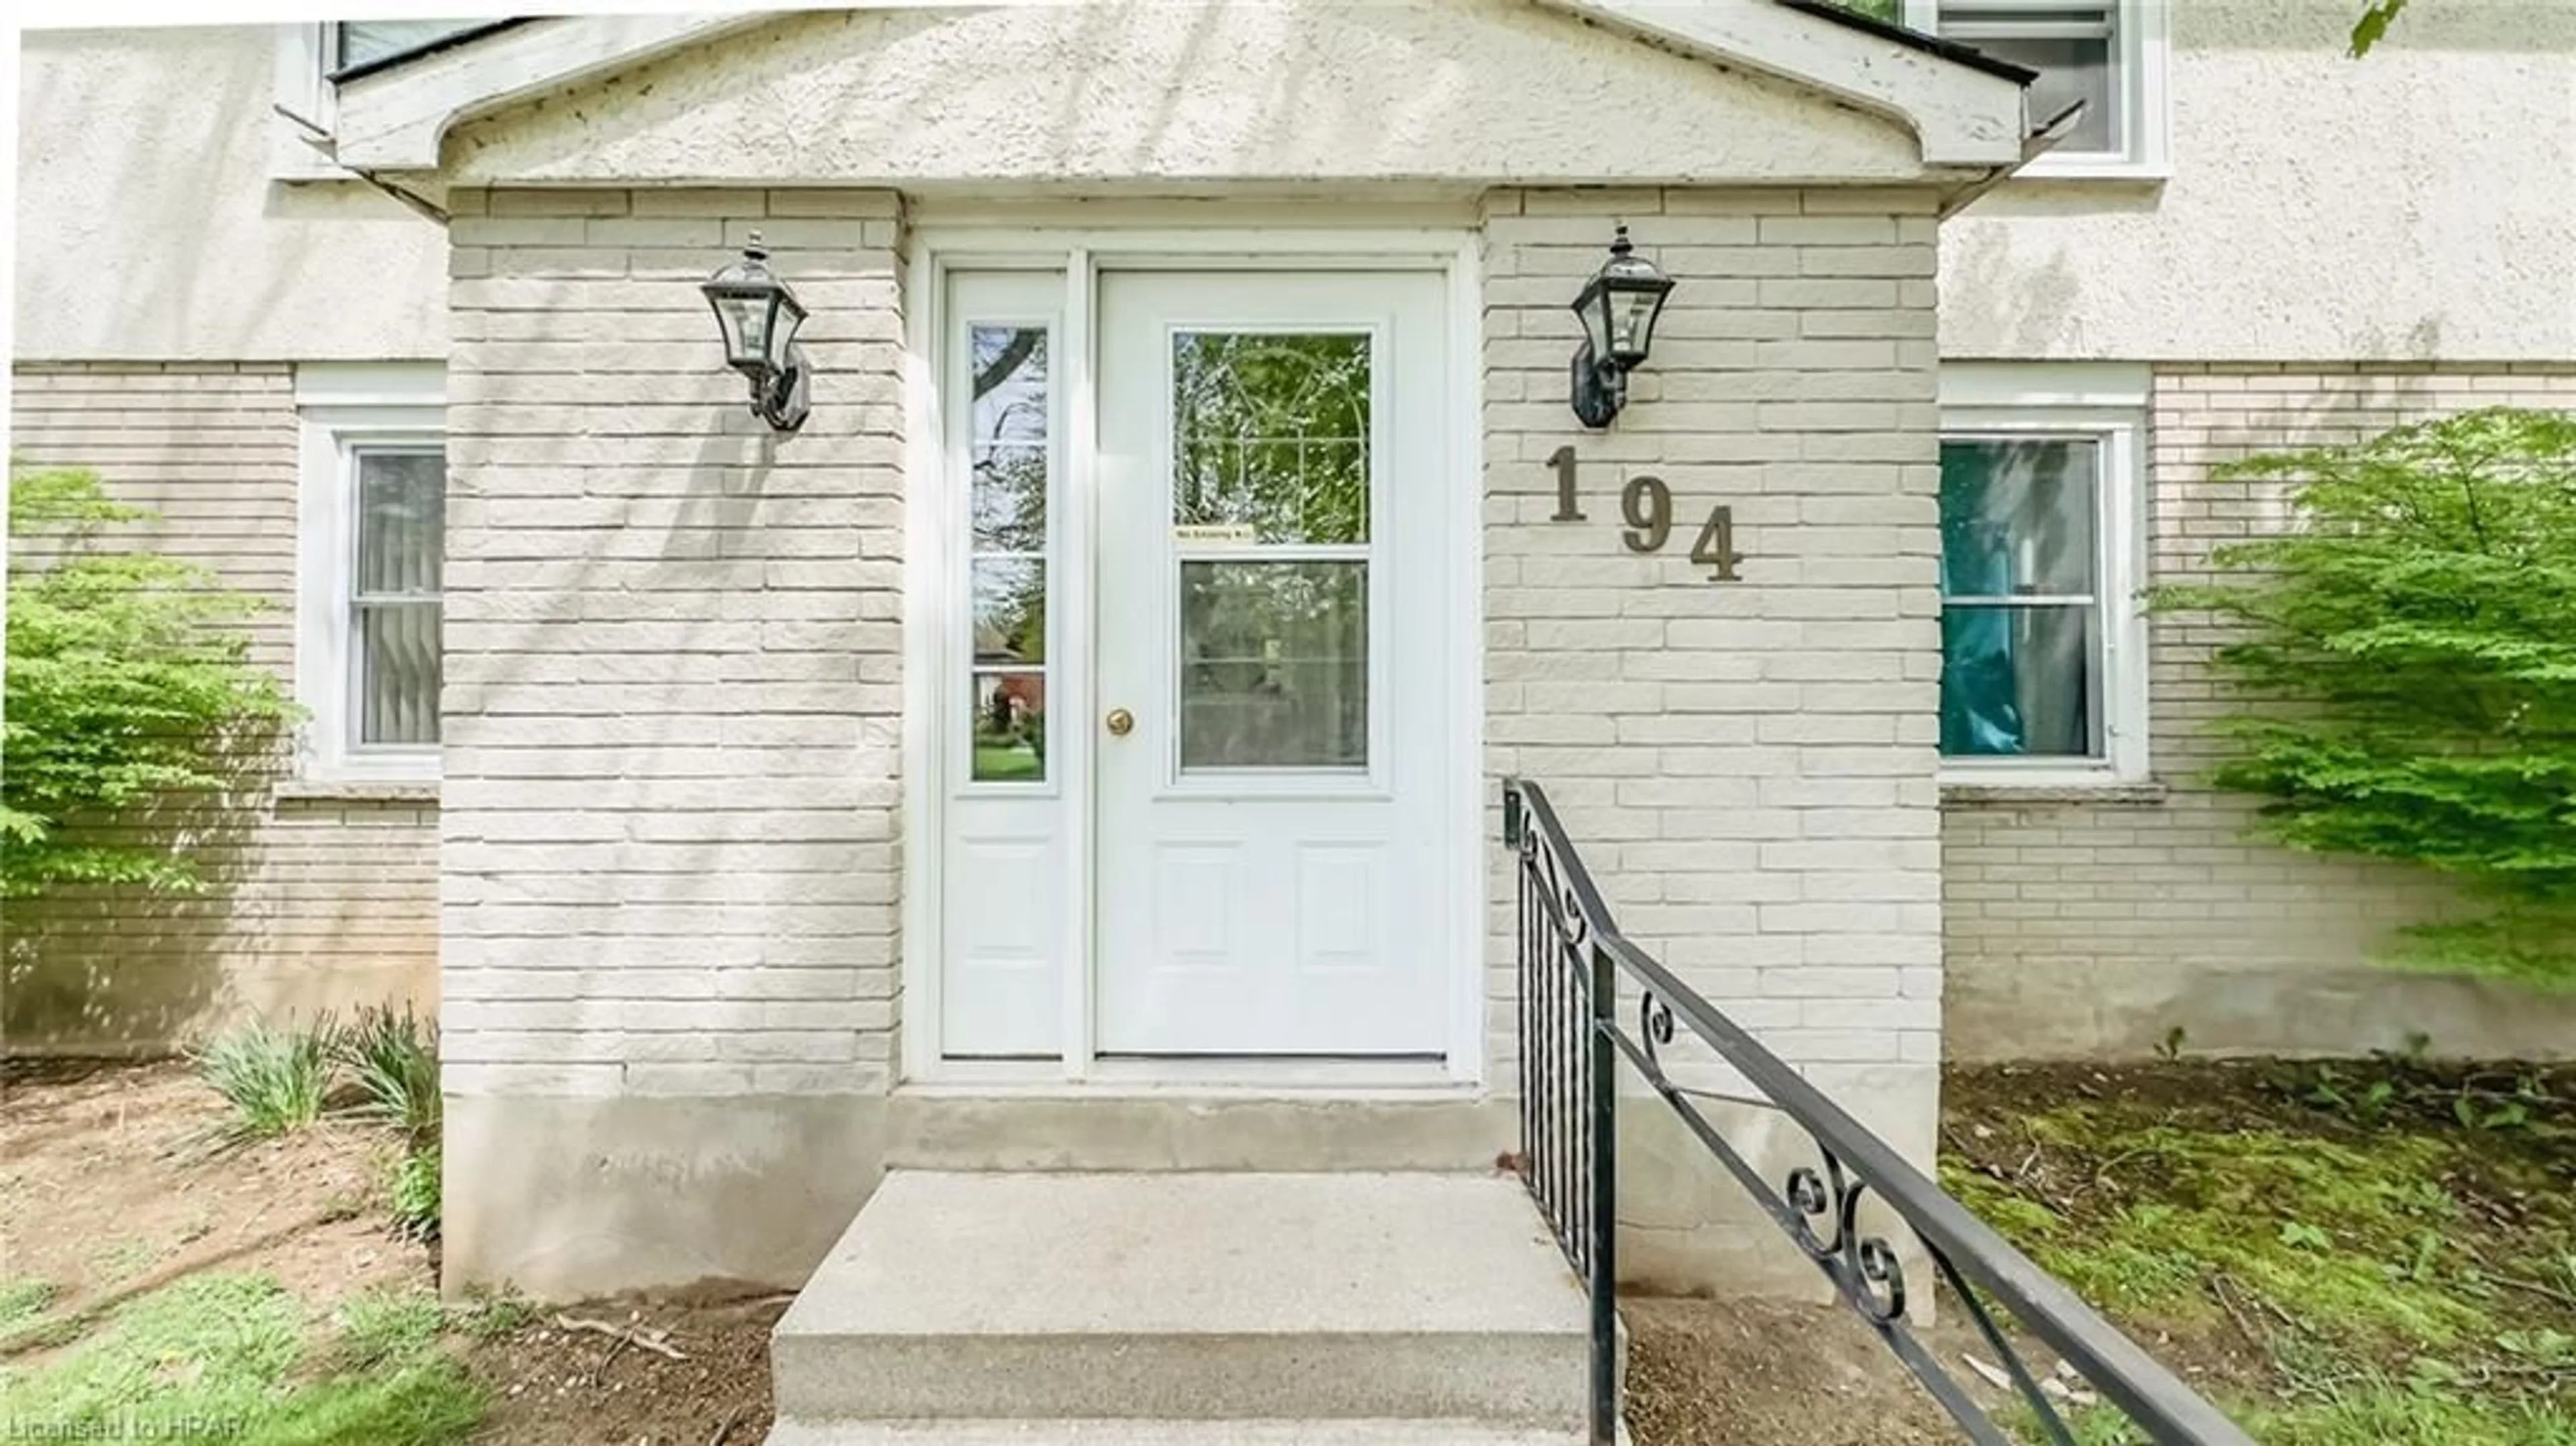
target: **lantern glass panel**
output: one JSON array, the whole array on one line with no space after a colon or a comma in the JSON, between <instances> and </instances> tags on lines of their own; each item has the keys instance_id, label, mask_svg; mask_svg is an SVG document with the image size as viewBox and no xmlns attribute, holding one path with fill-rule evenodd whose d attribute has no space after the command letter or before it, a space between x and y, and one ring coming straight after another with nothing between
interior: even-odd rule
<instances>
[{"instance_id":1,"label":"lantern glass panel","mask_svg":"<svg viewBox=\"0 0 2576 1446\"><path fill-rule=\"evenodd\" d=\"M1610 354L1612 331L1610 316L1611 300L1608 290L1596 277L1586 288L1574 307L1584 332L1587 344L1596 358L1607 358Z\"/></svg>"},{"instance_id":2,"label":"lantern glass panel","mask_svg":"<svg viewBox=\"0 0 2576 1446\"><path fill-rule=\"evenodd\" d=\"M1606 348L1595 348L1624 365L1632 365L1644 359L1650 349L1652 332L1663 298L1660 289L1633 289L1624 285L1609 289L1607 297L1609 339Z\"/></svg>"}]
</instances>

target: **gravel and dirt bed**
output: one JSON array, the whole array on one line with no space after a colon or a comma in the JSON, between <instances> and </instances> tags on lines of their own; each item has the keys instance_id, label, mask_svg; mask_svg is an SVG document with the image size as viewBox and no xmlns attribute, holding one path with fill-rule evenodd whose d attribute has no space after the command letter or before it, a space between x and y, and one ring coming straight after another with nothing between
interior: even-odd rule
<instances>
[{"instance_id":1,"label":"gravel and dirt bed","mask_svg":"<svg viewBox=\"0 0 2576 1446\"><path fill-rule=\"evenodd\" d=\"M2359 1064L2175 1063L2117 1070L2065 1067L1953 1071L1945 1103L1943 1178L1948 1188L2275 1446L2576 1446L2576 1071L2442 1067L2398 1059ZM0 1081L0 1432L42 1430L136 1408L242 1424L231 1439L319 1446L754 1446L770 1427L768 1336L788 1296L708 1288L541 1307L509 1295L440 1302L433 1250L391 1229L385 1131L333 1116L267 1141L209 1149L227 1108L181 1063L11 1069ZM1630 1299L1629 1421L1638 1446L1908 1446L1961 1438L1858 1319L1818 1304ZM2022 1420L1963 1363L1986 1352L1948 1299L1926 1344L2008 1423ZM2078 1422L2087 1446L2139 1439L2099 1416Z\"/></svg>"}]
</instances>

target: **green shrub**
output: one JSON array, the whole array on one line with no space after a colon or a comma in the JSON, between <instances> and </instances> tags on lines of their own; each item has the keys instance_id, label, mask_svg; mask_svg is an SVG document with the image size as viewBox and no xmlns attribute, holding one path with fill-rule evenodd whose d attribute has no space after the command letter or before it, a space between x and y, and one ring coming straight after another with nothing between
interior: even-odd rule
<instances>
[{"instance_id":1,"label":"green shrub","mask_svg":"<svg viewBox=\"0 0 2576 1446\"><path fill-rule=\"evenodd\" d=\"M407 1003L399 1012L384 1006L361 1007L341 1041L341 1056L360 1095L354 1114L394 1127L413 1145L436 1142L442 1117L437 1025L417 1018Z\"/></svg>"},{"instance_id":2,"label":"green shrub","mask_svg":"<svg viewBox=\"0 0 2576 1446\"><path fill-rule=\"evenodd\" d=\"M302 1029L255 1019L225 1032L190 1055L203 1080L233 1107L233 1116L218 1133L223 1143L273 1137L315 1122L321 1115L339 1051L339 1028L324 1014Z\"/></svg>"},{"instance_id":3,"label":"green shrub","mask_svg":"<svg viewBox=\"0 0 2576 1446\"><path fill-rule=\"evenodd\" d=\"M120 884L175 891L200 890L205 884L182 839L124 840L67 828L73 820L100 817L179 794L219 790L239 772L232 761L297 715L277 676L249 661L249 639L237 625L267 604L217 586L210 570L145 551L90 551L88 544L101 527L150 521L151 513L109 501L94 472L13 466L10 479L4 694L0 699L0 898L30 897L64 884Z\"/></svg>"},{"instance_id":4,"label":"green shrub","mask_svg":"<svg viewBox=\"0 0 2576 1446\"><path fill-rule=\"evenodd\" d=\"M396 1159L389 1187L390 1205L396 1231L406 1238L424 1241L438 1238L441 1227L441 1151L435 1142L408 1148Z\"/></svg>"},{"instance_id":5,"label":"green shrub","mask_svg":"<svg viewBox=\"0 0 2576 1446\"><path fill-rule=\"evenodd\" d=\"M2219 478L2290 481L2298 527L2212 552L2218 584L2158 589L2155 609L2209 613L2232 629L2214 663L2248 703L2220 726L2240 747L2214 774L2219 785L2266 796L2258 831L2292 848L2418 864L2457 879L2477 913L2402 931L2387 961L2411 967L2502 976L2552 990L2576 989L2576 416L2496 407L2396 430L2359 445L2256 458L2217 469Z\"/></svg>"}]
</instances>

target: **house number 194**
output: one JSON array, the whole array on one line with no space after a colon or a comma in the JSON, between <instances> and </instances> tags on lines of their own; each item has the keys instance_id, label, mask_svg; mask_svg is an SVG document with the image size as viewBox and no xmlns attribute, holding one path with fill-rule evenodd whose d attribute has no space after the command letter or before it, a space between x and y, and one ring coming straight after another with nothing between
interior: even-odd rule
<instances>
[{"instance_id":1,"label":"house number 194","mask_svg":"<svg viewBox=\"0 0 2576 1446\"><path fill-rule=\"evenodd\" d=\"M1674 500L1669 486L1657 476L1641 475L1631 478L1621 490L1621 512L1626 525L1621 541L1630 552L1649 553L1661 550L1672 535ZM1733 547L1731 509L1722 503L1712 506L1693 543L1689 560L1712 568L1711 581L1740 581L1736 568L1743 558ZM1556 473L1557 505L1552 521L1586 521L1577 498L1577 460L1572 446L1560 446L1547 461Z\"/></svg>"}]
</instances>

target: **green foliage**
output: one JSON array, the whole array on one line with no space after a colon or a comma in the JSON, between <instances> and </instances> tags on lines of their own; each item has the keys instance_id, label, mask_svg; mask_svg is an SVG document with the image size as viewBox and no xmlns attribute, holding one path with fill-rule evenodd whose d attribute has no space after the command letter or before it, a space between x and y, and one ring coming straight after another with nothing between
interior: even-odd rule
<instances>
[{"instance_id":1,"label":"green foliage","mask_svg":"<svg viewBox=\"0 0 2576 1446\"><path fill-rule=\"evenodd\" d=\"M2242 690L2249 706L2220 725L2241 747L2214 774L2217 784L2266 796L2259 832L2292 848L2419 864L2460 880L2482 913L2401 932L2386 961L2410 967L2501 976L2546 989L2576 990L2576 416L2498 407L2397 430L2355 446L2259 457L2219 469L2221 478L2288 481L2301 526L2213 552L2220 583L2157 589L2158 612L2205 612L2230 625L2235 639L2216 649L2216 668Z\"/></svg>"},{"instance_id":2,"label":"green foliage","mask_svg":"<svg viewBox=\"0 0 2576 1446\"><path fill-rule=\"evenodd\" d=\"M151 520L148 512L109 501L93 472L12 465L9 501L5 702L0 702L0 897L29 897L64 884L125 884L180 892L204 887L195 864L181 848L79 836L67 823L225 784L235 748L289 720L296 713L277 677L249 662L249 642L237 625L265 606L255 599L218 588L207 569L145 551L90 551L89 541L102 528Z\"/></svg>"},{"instance_id":3,"label":"green foliage","mask_svg":"<svg viewBox=\"0 0 2576 1446\"><path fill-rule=\"evenodd\" d=\"M2350 36L2350 54L2354 59L2364 56L2382 40L2390 27L2407 6L2410 0L2370 0L2354 24Z\"/></svg>"},{"instance_id":4,"label":"green foliage","mask_svg":"<svg viewBox=\"0 0 2576 1446\"><path fill-rule=\"evenodd\" d=\"M319 1356L308 1348L303 1309L272 1278L256 1275L195 1277L130 1302L103 1321L101 1329L56 1360L0 1374L0 1420L37 1426L64 1439L222 1437L270 1446L453 1446L471 1435L484 1410L482 1393L436 1345L437 1308L433 1299L361 1298L348 1306L338 1347Z\"/></svg>"},{"instance_id":5,"label":"green foliage","mask_svg":"<svg viewBox=\"0 0 2576 1446\"><path fill-rule=\"evenodd\" d=\"M2259 1441L2297 1446L2576 1446L2576 1250L2576 1200L2565 1192L2576 1131L2562 1127L2567 1077L2519 1066L2426 1065L2420 1040L2371 1062L2251 1064L2232 1076L2210 1065L2206 1091L2178 1088L2181 1071L2162 1067L2157 1088L2027 1101L2020 1113L1962 1132L1940 1164L1943 1187L2169 1364L2182 1364ZM2069 1423L2084 1446L2145 1446L2146 1436L2109 1406L2078 1412ZM2526 1104L2528 1122L2498 1132L2482 1122L2499 1098ZM2026 1411L2014 1421L2020 1440L2045 1440ZM2458 1123L2462 1100L2479 1123Z\"/></svg>"},{"instance_id":6,"label":"green foliage","mask_svg":"<svg viewBox=\"0 0 2576 1446\"><path fill-rule=\"evenodd\" d=\"M395 1230L406 1238L425 1241L437 1238L441 1228L441 1149L435 1142L408 1147L394 1160L387 1189Z\"/></svg>"},{"instance_id":7,"label":"green foliage","mask_svg":"<svg viewBox=\"0 0 2576 1446\"><path fill-rule=\"evenodd\" d=\"M364 1371L387 1362L418 1356L434 1342L444 1323L444 1313L436 1294L420 1289L378 1289L344 1300L334 1314L339 1330L331 1355L342 1369Z\"/></svg>"},{"instance_id":8,"label":"green foliage","mask_svg":"<svg viewBox=\"0 0 2576 1446\"><path fill-rule=\"evenodd\" d=\"M534 1323L539 1315L537 1306L514 1287L506 1285L499 1288L477 1285L468 1287L466 1301L456 1309L455 1324L467 1335L479 1341L489 1342L506 1338Z\"/></svg>"},{"instance_id":9,"label":"green foliage","mask_svg":"<svg viewBox=\"0 0 2576 1446\"><path fill-rule=\"evenodd\" d=\"M421 1021L406 1004L400 1011L378 1005L362 1008L337 1050L360 1096L350 1113L393 1128L401 1137L401 1149L392 1162L384 1187L396 1232L406 1238L427 1241L439 1235L441 1212L441 1141L442 1096L435 1021Z\"/></svg>"},{"instance_id":10,"label":"green foliage","mask_svg":"<svg viewBox=\"0 0 2576 1446\"><path fill-rule=\"evenodd\" d=\"M38 1280L13 1280L0 1284L0 1329L11 1327L40 1315L51 1304L58 1294L57 1288L49 1282Z\"/></svg>"},{"instance_id":11,"label":"green foliage","mask_svg":"<svg viewBox=\"0 0 2576 1446\"><path fill-rule=\"evenodd\" d=\"M388 1006L364 1006L357 1011L351 1026L340 1038L339 1054L358 1090L361 1099L351 1113L396 1128L411 1144L434 1143L439 1137L442 1113L437 1024L419 1019L407 1003L399 1012Z\"/></svg>"},{"instance_id":12,"label":"green foliage","mask_svg":"<svg viewBox=\"0 0 2576 1446\"><path fill-rule=\"evenodd\" d=\"M340 1047L340 1028L325 1014L302 1029L257 1018L230 1029L190 1055L203 1080L233 1107L234 1114L216 1136L224 1145L274 1137L320 1119Z\"/></svg>"}]
</instances>

